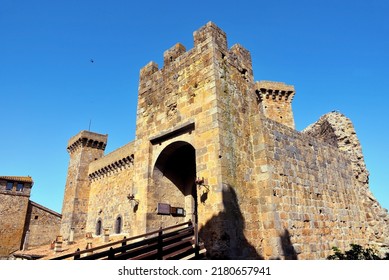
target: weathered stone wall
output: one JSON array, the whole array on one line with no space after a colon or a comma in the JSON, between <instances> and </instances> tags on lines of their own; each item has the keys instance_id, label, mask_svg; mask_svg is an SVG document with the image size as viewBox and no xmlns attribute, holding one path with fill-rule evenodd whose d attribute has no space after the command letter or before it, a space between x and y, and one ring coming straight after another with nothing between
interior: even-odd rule
<instances>
[{"instance_id":1,"label":"weathered stone wall","mask_svg":"<svg viewBox=\"0 0 389 280\"><path fill-rule=\"evenodd\" d=\"M291 104L295 93L294 87L280 82L262 81L255 83L256 93L259 100L261 108L264 115L266 117L290 127L294 129L294 120L292 108Z\"/></svg>"},{"instance_id":2,"label":"weathered stone wall","mask_svg":"<svg viewBox=\"0 0 389 280\"><path fill-rule=\"evenodd\" d=\"M51 243L56 237L59 234L61 221L61 215L34 202L30 201L28 205L26 230L29 230L28 239L28 247L32 246L47 245Z\"/></svg>"},{"instance_id":3,"label":"weathered stone wall","mask_svg":"<svg viewBox=\"0 0 389 280\"><path fill-rule=\"evenodd\" d=\"M194 33L194 48L186 52L184 47L178 44L164 53L164 65L160 70L155 63L150 63L141 70L140 77L136 137L135 170L137 186L140 197L146 197L147 205L140 204L140 210L146 214L147 228L151 230L157 227L174 223L181 220L181 217L169 217L156 215L156 202L171 203L164 196L171 198L167 193L168 184L163 184L162 189L159 183L167 180L151 176L151 174L156 174L155 163L162 151L161 147L165 148L170 144L183 140L195 149L195 176L191 179L194 183L195 177L206 178L206 184L211 187L207 201L210 206L204 207L200 204L198 205L199 215L204 222L222 209L220 181L221 175L218 160L219 147L217 111L215 88L215 65L214 56L221 55L217 48L221 43L226 49L226 36L215 24L210 23ZM180 198L184 201L190 200L188 192L184 191ZM179 204L177 195L171 205ZM186 209L188 214L194 209ZM158 182L154 182L154 178L158 178ZM192 123L195 128L190 128ZM184 203L189 206L189 201Z\"/></svg>"},{"instance_id":4,"label":"weathered stone wall","mask_svg":"<svg viewBox=\"0 0 389 280\"><path fill-rule=\"evenodd\" d=\"M325 118L302 133L295 130L291 103L295 87L275 82L254 82L250 53L238 44L228 49L226 34L213 23L208 23L194 33L194 48L188 51L179 43L164 53L164 64L160 69L153 61L140 70L136 137L134 141L105 156L98 146L107 141L93 135L72 138L69 144L71 157L63 209L65 232L86 219L86 231L95 232L97 222L101 220L103 228L109 228L112 234L117 216L123 219L123 232L134 235L195 218L197 211L200 234L210 258L251 259L272 258L299 259L321 259L331 253L332 245L343 249L351 243L366 244L374 240L379 246L387 244L388 230L388 216L368 190L368 173L364 164L359 142L348 121L343 118ZM186 216L157 215L158 202L186 209ZM87 145L90 138L95 145Z\"/></svg>"},{"instance_id":5,"label":"weathered stone wall","mask_svg":"<svg viewBox=\"0 0 389 280\"><path fill-rule=\"evenodd\" d=\"M7 181L0 181L0 252L0 256L4 256L20 249L23 243L23 236L28 204L31 188L31 184L24 187L23 191L16 191L16 186L15 184L13 190L6 190L6 185Z\"/></svg>"},{"instance_id":6,"label":"weathered stone wall","mask_svg":"<svg viewBox=\"0 0 389 280\"><path fill-rule=\"evenodd\" d=\"M369 189L369 174L364 159L361 146L352 123L350 119L338 112L332 112L321 117L317 122L306 128L303 132L314 137L318 138L335 146L340 150L347 154L353 171L353 183L354 189L358 196L359 208L366 224L366 229L365 238L370 245L376 244L379 247L384 246L386 250L389 246L389 219L388 210L381 207L379 203Z\"/></svg>"},{"instance_id":7,"label":"weathered stone wall","mask_svg":"<svg viewBox=\"0 0 389 280\"><path fill-rule=\"evenodd\" d=\"M331 247L336 246L342 249L347 249L350 244L354 243L362 245L371 244L368 234L371 229L369 217L365 212L364 199L361 199L360 193L355 181L355 175L349 154L338 148L341 144L335 145L327 144L319 138L295 131L269 119L263 119L264 143L263 149L268 162L260 167L264 172L269 174L269 183L261 192L261 198L262 202L260 206L264 232L264 239L262 251L265 258L288 258L317 259L324 258L332 253ZM387 232L381 224L381 239L383 230Z\"/></svg>"},{"instance_id":8,"label":"weathered stone wall","mask_svg":"<svg viewBox=\"0 0 389 280\"><path fill-rule=\"evenodd\" d=\"M137 206L134 202L129 200L128 196L134 194L136 198L138 196L134 192L133 172L134 156L134 143L132 142L97 160L91 163L89 167L90 193L90 197L88 209L88 215L86 227L86 232L96 233L96 226L99 219L102 224L102 228L109 229L110 234L115 234L115 221L120 216L122 220L122 232L126 232L130 236L140 234L139 230L136 225Z\"/></svg>"},{"instance_id":9,"label":"weathered stone wall","mask_svg":"<svg viewBox=\"0 0 389 280\"><path fill-rule=\"evenodd\" d=\"M258 212L252 204L252 199L257 196L257 191L253 189L253 183L251 176L253 169L253 150L251 128L248 121L251 115L260 113L254 93L252 68L250 53L240 45L235 45L229 49L225 46L219 46L219 52L215 55L216 79L216 88L218 115L219 137L218 164L221 176L218 187L222 195L221 200L224 208L208 220L204 220L199 234L205 242L209 255L213 258L229 258L233 259L256 258L261 258L256 251L254 244L256 235L251 230L258 227ZM204 207L210 206L205 202Z\"/></svg>"}]
</instances>

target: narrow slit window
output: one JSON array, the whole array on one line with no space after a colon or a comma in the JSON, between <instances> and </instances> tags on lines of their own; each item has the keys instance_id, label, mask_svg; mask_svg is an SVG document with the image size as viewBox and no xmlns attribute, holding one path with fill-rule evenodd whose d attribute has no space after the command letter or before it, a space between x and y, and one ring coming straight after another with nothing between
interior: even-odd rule
<instances>
[{"instance_id":1,"label":"narrow slit window","mask_svg":"<svg viewBox=\"0 0 389 280\"><path fill-rule=\"evenodd\" d=\"M100 220L98 220L96 226L96 234L97 236L101 235L102 231L102 221Z\"/></svg>"},{"instance_id":2,"label":"narrow slit window","mask_svg":"<svg viewBox=\"0 0 389 280\"><path fill-rule=\"evenodd\" d=\"M118 216L115 222L115 232L116 234L120 234L122 230L122 219L119 215L119 218Z\"/></svg>"}]
</instances>

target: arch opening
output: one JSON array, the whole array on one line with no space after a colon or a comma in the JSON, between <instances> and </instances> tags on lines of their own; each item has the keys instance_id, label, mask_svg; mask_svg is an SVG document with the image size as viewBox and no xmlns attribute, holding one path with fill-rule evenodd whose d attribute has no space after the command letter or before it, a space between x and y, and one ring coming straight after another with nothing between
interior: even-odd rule
<instances>
[{"instance_id":1,"label":"arch opening","mask_svg":"<svg viewBox=\"0 0 389 280\"><path fill-rule=\"evenodd\" d=\"M122 231L122 217L120 216L118 216L115 221L115 234L120 234Z\"/></svg>"},{"instance_id":2,"label":"arch opening","mask_svg":"<svg viewBox=\"0 0 389 280\"><path fill-rule=\"evenodd\" d=\"M167 146L159 155L154 166L152 177L153 181L152 188L149 199L151 203L149 211L156 213L156 206L160 203L169 204L172 208L183 208L185 211L185 215L158 215L159 218L151 219L159 222L158 227L162 224L167 226L189 220L197 222L197 195L195 183L196 171L195 148L190 144L183 141L177 141Z\"/></svg>"}]
</instances>

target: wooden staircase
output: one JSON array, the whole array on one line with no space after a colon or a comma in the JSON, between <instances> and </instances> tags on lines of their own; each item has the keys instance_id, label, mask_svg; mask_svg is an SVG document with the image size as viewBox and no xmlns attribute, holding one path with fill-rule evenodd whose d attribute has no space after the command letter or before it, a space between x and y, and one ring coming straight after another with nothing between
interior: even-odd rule
<instances>
[{"instance_id":1,"label":"wooden staircase","mask_svg":"<svg viewBox=\"0 0 389 280\"><path fill-rule=\"evenodd\" d=\"M164 228L144 234L114 242L108 243L98 247L80 251L78 248L76 252L51 259L54 260L71 259L78 260L95 260L99 259L104 260L157 260L202 259L205 257L205 250L203 244L198 241L197 226L196 228L190 220L188 222L169 227Z\"/></svg>"}]
</instances>

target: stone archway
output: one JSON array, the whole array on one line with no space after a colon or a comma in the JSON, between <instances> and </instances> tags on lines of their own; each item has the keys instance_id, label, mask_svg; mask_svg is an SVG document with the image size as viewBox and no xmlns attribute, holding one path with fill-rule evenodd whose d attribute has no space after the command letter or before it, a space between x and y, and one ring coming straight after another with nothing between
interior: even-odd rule
<instances>
[{"instance_id":1,"label":"stone archway","mask_svg":"<svg viewBox=\"0 0 389 280\"><path fill-rule=\"evenodd\" d=\"M152 183L150 191L148 192L149 212L152 216L148 215L148 228L155 228L161 226L168 226L187 221L191 219L196 222L197 210L197 196L195 184L196 171L195 148L190 144L183 141L178 141L170 144L160 153L155 163L152 174ZM185 215L173 214L169 214L158 213L158 203L168 204L172 207L185 209Z\"/></svg>"}]
</instances>

